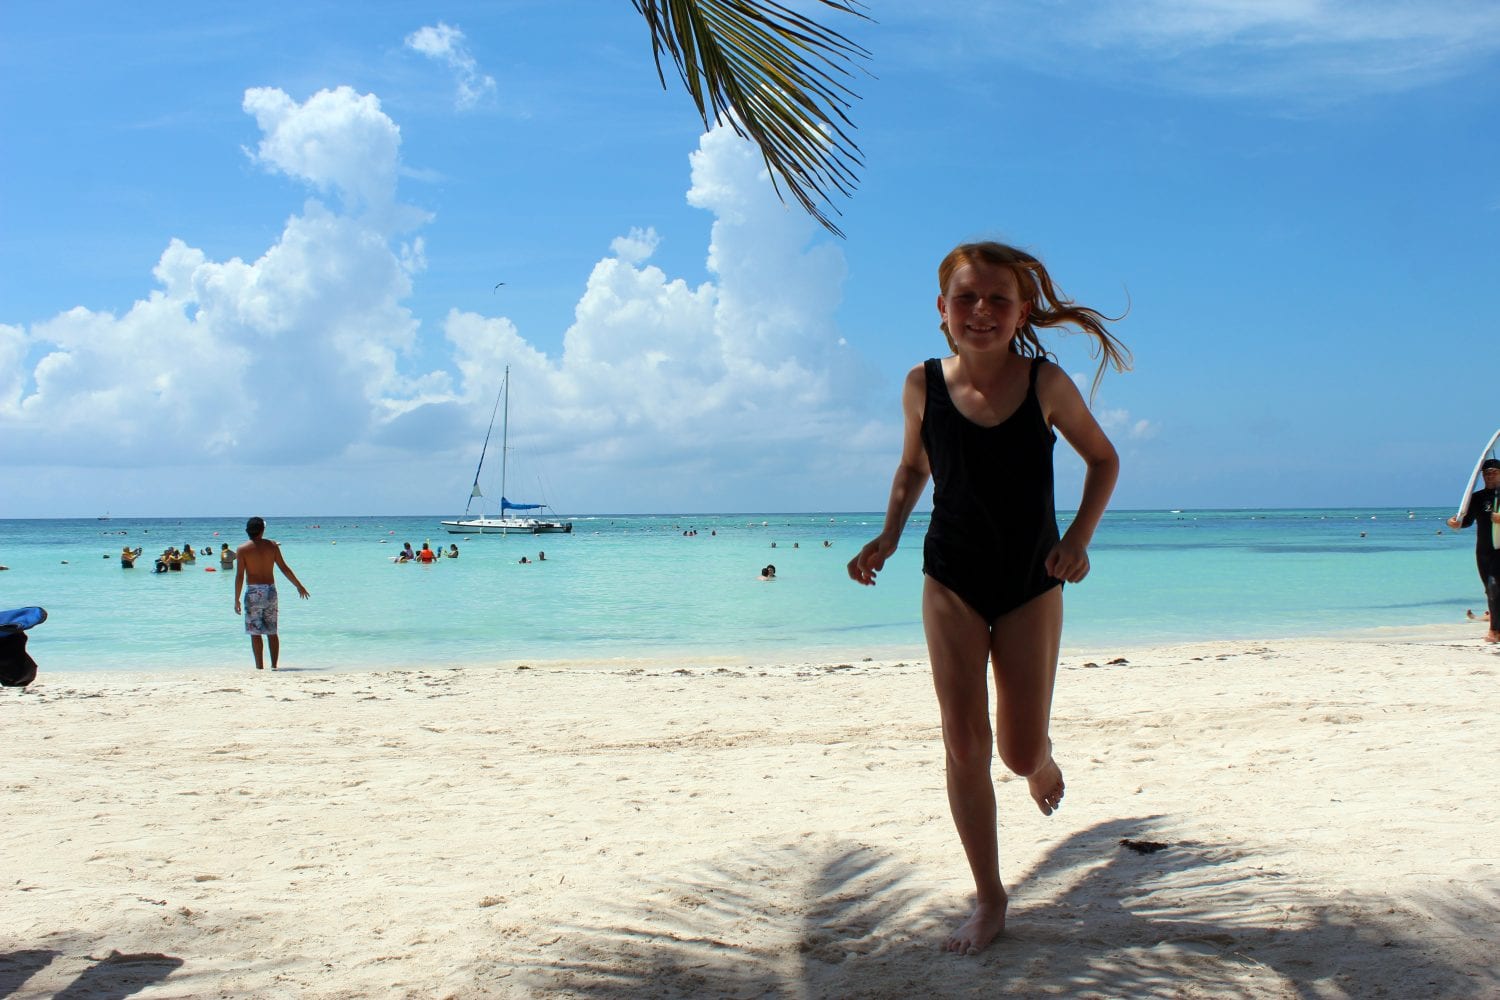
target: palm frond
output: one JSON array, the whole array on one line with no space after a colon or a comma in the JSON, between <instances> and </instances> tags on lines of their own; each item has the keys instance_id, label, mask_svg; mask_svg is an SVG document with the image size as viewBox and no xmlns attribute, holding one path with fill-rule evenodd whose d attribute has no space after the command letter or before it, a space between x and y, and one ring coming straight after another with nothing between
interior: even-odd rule
<instances>
[{"instance_id":1,"label":"palm frond","mask_svg":"<svg viewBox=\"0 0 1500 1000\"><path fill-rule=\"evenodd\" d=\"M858 96L848 85L854 69L870 52L840 34L774 0L631 0L649 26L659 78L667 87L662 55L670 56L706 127L724 123L759 146L779 195L784 185L807 212L832 233L844 236L829 214L840 214L833 202L834 193L848 197L857 185L856 169L864 163L851 133L855 128L847 113ZM825 6L868 20L858 0L817 0Z\"/></svg>"}]
</instances>

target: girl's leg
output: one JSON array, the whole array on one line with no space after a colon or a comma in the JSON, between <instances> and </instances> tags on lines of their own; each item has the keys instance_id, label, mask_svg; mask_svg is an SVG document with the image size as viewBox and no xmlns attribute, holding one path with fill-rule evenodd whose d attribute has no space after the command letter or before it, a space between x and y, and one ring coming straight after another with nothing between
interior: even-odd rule
<instances>
[{"instance_id":1,"label":"girl's leg","mask_svg":"<svg viewBox=\"0 0 1500 1000\"><path fill-rule=\"evenodd\" d=\"M990 631L983 619L949 589L928 577L923 584L923 619L935 688L940 710L945 751L947 791L951 812L975 882L978 903L973 915L948 938L945 949L962 953L976 953L1004 929L1006 897L999 873L995 796L989 769L994 746L989 716L986 664L990 649Z\"/></svg>"},{"instance_id":2,"label":"girl's leg","mask_svg":"<svg viewBox=\"0 0 1500 1000\"><path fill-rule=\"evenodd\" d=\"M1062 626L1062 588L1056 586L995 621L991 635L991 657L997 683L996 714L997 746L1003 763L1016 774L1027 778L1033 798L1044 814L1051 814L1060 804L1064 788L1061 772L1053 758L1049 734L1050 716Z\"/></svg>"}]
</instances>

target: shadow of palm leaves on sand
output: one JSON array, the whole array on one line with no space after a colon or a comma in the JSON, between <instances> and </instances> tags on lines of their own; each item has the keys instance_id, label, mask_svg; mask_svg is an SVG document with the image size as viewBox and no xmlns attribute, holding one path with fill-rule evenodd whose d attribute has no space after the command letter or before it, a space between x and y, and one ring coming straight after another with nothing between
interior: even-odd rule
<instances>
[{"instance_id":1,"label":"shadow of palm leaves on sand","mask_svg":"<svg viewBox=\"0 0 1500 1000\"><path fill-rule=\"evenodd\" d=\"M1500 905L1493 890L1449 891L1450 899L1465 895L1463 904L1377 898L1310 888L1291 875L1266 865L1252 844L1229 846L1180 841L1152 854L1138 854L1121 845L1122 839L1167 841L1161 816L1103 823L1067 838L1019 880L1026 900L1013 911L1013 932L985 963L1025 956L1037 966L1023 982L1007 981L1017 992L1060 993L1073 996L1192 996L1236 998L1391 997L1476 997L1493 995L1500 985L1484 947L1474 940L1473 928L1493 927Z\"/></svg>"},{"instance_id":2,"label":"shadow of palm leaves on sand","mask_svg":"<svg viewBox=\"0 0 1500 1000\"><path fill-rule=\"evenodd\" d=\"M88 957L88 965L61 988L43 989L55 1000L123 1000L162 982L183 966L184 961L178 957L155 953L125 954L112 950L102 957ZM36 983L27 982L50 967L65 952L54 950L32 949L0 954L0 998L13 996L27 989L30 995L41 996ZM173 995L193 995L187 992Z\"/></svg>"},{"instance_id":3,"label":"shadow of palm leaves on sand","mask_svg":"<svg viewBox=\"0 0 1500 1000\"><path fill-rule=\"evenodd\" d=\"M1106 822L1073 834L1017 878L1009 933L977 958L944 954L938 946L949 927L964 916L964 901L934 897L909 885L911 869L865 847L830 844L774 848L647 888L614 922L564 931L569 957L555 962L532 954L515 963L534 991L581 997L812 997L1007 996L1255 998L1487 996L1500 994L1500 984L1489 957L1500 906L1493 891L1446 890L1447 903L1319 895L1257 861L1252 848L1179 842L1146 856L1124 848L1121 839L1169 841L1160 816Z\"/></svg>"},{"instance_id":4,"label":"shadow of palm leaves on sand","mask_svg":"<svg viewBox=\"0 0 1500 1000\"><path fill-rule=\"evenodd\" d=\"M123 954L113 950L108 956L98 959L73 982L55 995L54 1000L121 1000L162 982L185 963L181 958L157 953Z\"/></svg>"},{"instance_id":5,"label":"shadow of palm leaves on sand","mask_svg":"<svg viewBox=\"0 0 1500 1000\"><path fill-rule=\"evenodd\" d=\"M836 844L820 852L797 846L768 848L648 887L608 926L565 929L570 957L559 962L521 962L536 992L586 997L691 996L750 997L785 995L807 979L807 964L840 965L850 956L873 955L883 948L883 935L925 904L918 893L904 885L905 873L897 863L866 848Z\"/></svg>"}]
</instances>

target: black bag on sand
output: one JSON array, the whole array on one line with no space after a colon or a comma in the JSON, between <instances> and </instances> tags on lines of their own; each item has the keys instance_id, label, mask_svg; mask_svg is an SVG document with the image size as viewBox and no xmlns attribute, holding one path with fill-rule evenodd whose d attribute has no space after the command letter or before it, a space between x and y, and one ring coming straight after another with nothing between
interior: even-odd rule
<instances>
[{"instance_id":1,"label":"black bag on sand","mask_svg":"<svg viewBox=\"0 0 1500 1000\"><path fill-rule=\"evenodd\" d=\"M42 608L25 608L0 613L0 685L12 687L25 687L34 681L37 673L37 665L26 650L27 638L25 630L46 620L47 614Z\"/></svg>"},{"instance_id":2,"label":"black bag on sand","mask_svg":"<svg viewBox=\"0 0 1500 1000\"><path fill-rule=\"evenodd\" d=\"M37 673L37 665L26 651L27 635L23 632L0 632L0 685L11 687L24 687L33 682Z\"/></svg>"}]
</instances>

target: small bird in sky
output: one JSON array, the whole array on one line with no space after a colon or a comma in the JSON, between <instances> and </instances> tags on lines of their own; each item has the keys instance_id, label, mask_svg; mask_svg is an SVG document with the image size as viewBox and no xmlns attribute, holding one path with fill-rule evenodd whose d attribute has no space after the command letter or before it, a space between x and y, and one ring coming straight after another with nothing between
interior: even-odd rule
<instances>
[{"instance_id":1,"label":"small bird in sky","mask_svg":"<svg viewBox=\"0 0 1500 1000\"><path fill-rule=\"evenodd\" d=\"M497 283L492 290L492 292L505 284L506 283L502 281Z\"/></svg>"}]
</instances>

